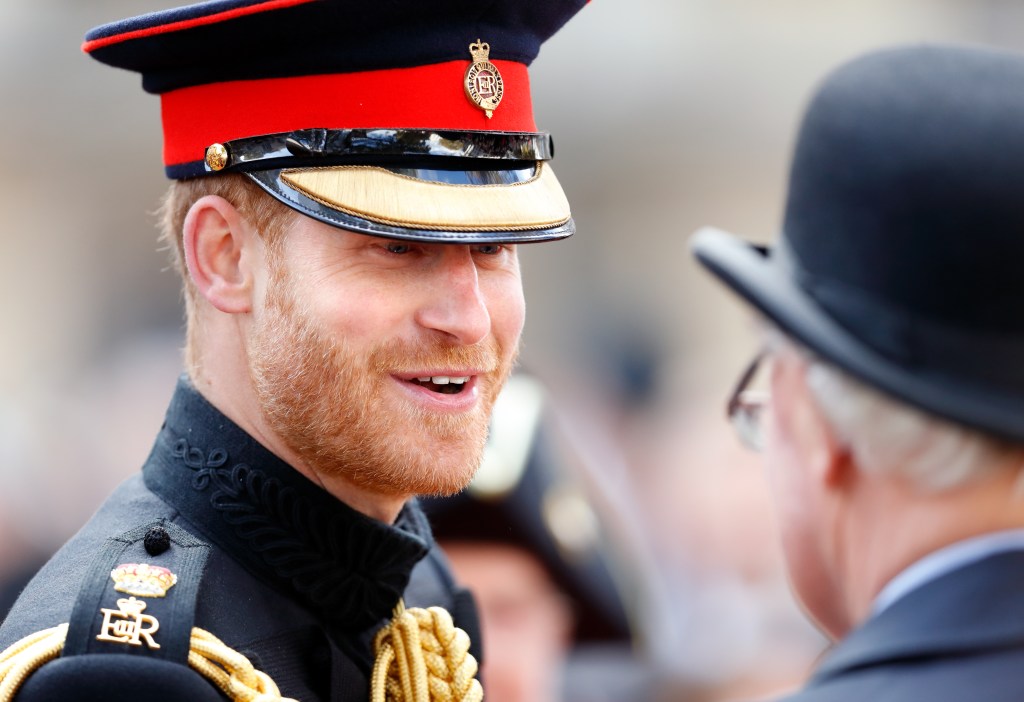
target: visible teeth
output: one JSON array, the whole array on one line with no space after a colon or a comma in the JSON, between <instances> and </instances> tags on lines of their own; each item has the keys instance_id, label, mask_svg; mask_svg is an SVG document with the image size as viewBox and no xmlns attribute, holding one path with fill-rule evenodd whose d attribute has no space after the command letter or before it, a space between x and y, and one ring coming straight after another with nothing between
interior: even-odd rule
<instances>
[{"instance_id":1,"label":"visible teeth","mask_svg":"<svg viewBox=\"0 0 1024 702\"><path fill-rule=\"evenodd\" d=\"M461 385L469 381L469 376L460 377L440 376L435 376L431 377L417 377L416 380L421 383L432 383L438 385L457 384Z\"/></svg>"}]
</instances>

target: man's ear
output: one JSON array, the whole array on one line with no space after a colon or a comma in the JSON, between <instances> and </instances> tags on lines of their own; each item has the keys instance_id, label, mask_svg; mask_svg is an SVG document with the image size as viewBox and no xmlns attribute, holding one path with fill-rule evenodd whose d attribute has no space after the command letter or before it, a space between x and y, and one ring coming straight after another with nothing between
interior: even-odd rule
<instances>
[{"instance_id":1,"label":"man's ear","mask_svg":"<svg viewBox=\"0 0 1024 702\"><path fill-rule=\"evenodd\" d=\"M856 472L848 448L838 435L821 409L807 383L807 360L792 358L783 372L791 375L786 382L789 397L785 409L790 412L791 427L795 440L799 443L801 452L814 474L826 487L837 488Z\"/></svg>"},{"instance_id":2,"label":"man's ear","mask_svg":"<svg viewBox=\"0 0 1024 702\"><path fill-rule=\"evenodd\" d=\"M259 244L251 227L231 203L219 196L207 195L195 202L187 213L183 227L183 241L186 264L191 278L199 293L216 309L229 314L246 313L252 310L252 295L254 287L253 254L259 255Z\"/></svg>"}]
</instances>

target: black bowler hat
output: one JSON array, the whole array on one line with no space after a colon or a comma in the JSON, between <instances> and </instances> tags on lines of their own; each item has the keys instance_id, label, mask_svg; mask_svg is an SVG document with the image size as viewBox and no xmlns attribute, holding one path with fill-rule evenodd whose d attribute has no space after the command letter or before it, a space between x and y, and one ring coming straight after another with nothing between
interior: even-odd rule
<instances>
[{"instance_id":1,"label":"black bowler hat","mask_svg":"<svg viewBox=\"0 0 1024 702\"><path fill-rule=\"evenodd\" d=\"M864 382L923 410L1016 442L1024 441L1024 55L965 47L919 46L874 52L840 67L823 82L808 108L797 140L781 240L771 248L752 246L717 230L701 230L691 241L698 260L788 334Z\"/></svg>"},{"instance_id":2,"label":"black bowler hat","mask_svg":"<svg viewBox=\"0 0 1024 702\"><path fill-rule=\"evenodd\" d=\"M169 178L189 178L241 171L289 207L329 224L364 233L404 239L449 242L525 242L564 238L575 231L566 198L548 163L554 154L550 134L538 131L534 121L527 68L545 41L585 4L586 0L486 0L387 0L216 0L114 22L89 31L82 49L104 63L142 73L144 90L161 95L165 165Z\"/></svg>"}]
</instances>

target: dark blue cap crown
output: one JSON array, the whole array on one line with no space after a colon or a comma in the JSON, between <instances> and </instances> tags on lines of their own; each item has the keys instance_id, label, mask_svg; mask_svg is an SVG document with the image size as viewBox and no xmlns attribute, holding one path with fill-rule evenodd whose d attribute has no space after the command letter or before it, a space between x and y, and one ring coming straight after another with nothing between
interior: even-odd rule
<instances>
[{"instance_id":1,"label":"dark blue cap crown","mask_svg":"<svg viewBox=\"0 0 1024 702\"><path fill-rule=\"evenodd\" d=\"M1024 254L1024 55L987 49L955 46L913 46L874 52L841 66L822 83L808 108L797 139L781 242L771 249L748 246L720 232L702 231L693 241L699 260L785 331L817 353L871 385L937 415L1017 441L1024 439L1024 279L1020 264Z\"/></svg>"},{"instance_id":2,"label":"dark blue cap crown","mask_svg":"<svg viewBox=\"0 0 1024 702\"><path fill-rule=\"evenodd\" d=\"M537 57L541 45L586 4L586 0L441 0L388 0L384 2L353 2L349 0L215 0L112 22L89 31L84 46L96 60L142 73L144 90L157 94L188 86L235 80L399 68L466 59L466 43L483 36L493 48L491 57L529 64Z\"/></svg>"}]
</instances>

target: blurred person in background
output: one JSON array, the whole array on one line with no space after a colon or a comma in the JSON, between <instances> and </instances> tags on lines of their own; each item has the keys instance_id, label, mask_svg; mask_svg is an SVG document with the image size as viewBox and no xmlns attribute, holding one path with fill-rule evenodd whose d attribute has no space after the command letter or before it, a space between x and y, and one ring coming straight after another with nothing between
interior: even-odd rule
<instances>
[{"instance_id":1,"label":"blurred person in background","mask_svg":"<svg viewBox=\"0 0 1024 702\"><path fill-rule=\"evenodd\" d=\"M609 535L610 523L589 497L586 483L576 472L586 467L570 450L542 385L530 375L515 374L496 403L483 464L467 490L459 495L423 502L435 536L450 560L456 576L470 588L479 604L485 656L481 669L490 702L554 702L558 700L639 700L647 698L653 681L642 672L635 608L636 592L630 592L638 565L621 550L622 535Z\"/></svg>"},{"instance_id":2,"label":"blurred person in background","mask_svg":"<svg viewBox=\"0 0 1024 702\"><path fill-rule=\"evenodd\" d=\"M771 248L751 246L717 230L701 230L692 242L698 260L768 319L764 345L728 403L730 414L748 445L763 448L792 587L811 618L837 642L793 700L968 700L1006 701L1024 699L1024 448L1024 277L1019 274L1024 245L1024 56L978 48L921 45L873 52L842 66L822 83L806 112L795 149L781 239ZM754 392L758 373L767 375L768 394Z\"/></svg>"},{"instance_id":3,"label":"blurred person in background","mask_svg":"<svg viewBox=\"0 0 1024 702\"><path fill-rule=\"evenodd\" d=\"M534 125L526 69L543 43L581 8L583 0L527 5L504 1L483 7L399 2L384 7L332 0L221 0L135 17L94 29L83 49L104 63L142 73L144 89L161 95L166 171L175 180L164 202L164 234L184 283L187 325L186 367L148 461L32 580L0 629L0 698L18 691L18 699L240 699L363 700L372 699L481 699L474 658L476 622L474 607L441 558L414 495L453 493L466 485L479 464L492 406L516 359L525 313L516 244L563 239L575 231L568 204L550 167L551 139ZM424 674L426 646L444 662Z\"/></svg>"}]
</instances>

